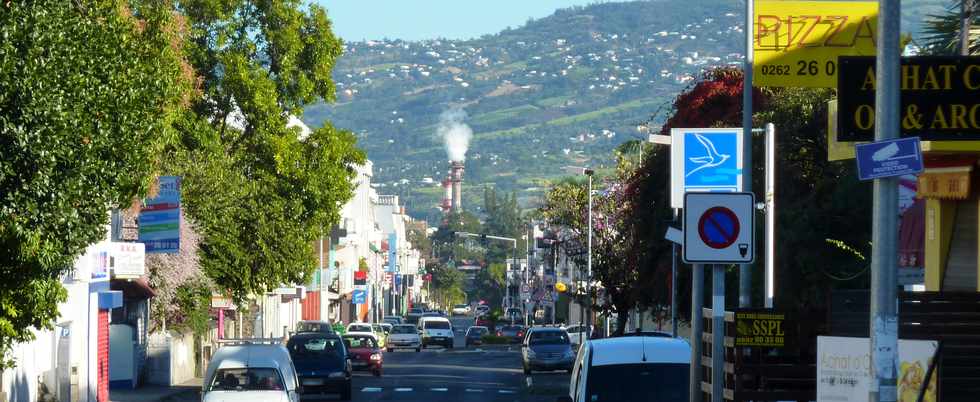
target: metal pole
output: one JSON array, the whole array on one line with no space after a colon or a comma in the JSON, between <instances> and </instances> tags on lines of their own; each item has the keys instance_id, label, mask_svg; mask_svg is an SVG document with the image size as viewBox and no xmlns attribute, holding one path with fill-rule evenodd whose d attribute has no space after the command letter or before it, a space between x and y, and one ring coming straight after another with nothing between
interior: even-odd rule
<instances>
[{"instance_id":1,"label":"metal pole","mask_svg":"<svg viewBox=\"0 0 980 402\"><path fill-rule=\"evenodd\" d=\"M772 123L768 123L765 128L766 142L766 187L765 192L766 210L765 277L765 308L772 308L774 303L774 281L775 259L774 243L775 241L775 214L776 214L775 203L775 128Z\"/></svg>"},{"instance_id":2,"label":"metal pole","mask_svg":"<svg viewBox=\"0 0 980 402\"><path fill-rule=\"evenodd\" d=\"M970 55L970 33L973 9L973 4L974 0L961 0L961 15L960 38L959 37L960 45L960 55L965 56Z\"/></svg>"},{"instance_id":3,"label":"metal pole","mask_svg":"<svg viewBox=\"0 0 980 402\"><path fill-rule=\"evenodd\" d=\"M897 400L897 329L898 325L897 308L897 250L898 184L895 177L874 180L873 193L874 197L872 231L871 288L871 353L873 369L870 401L892 402ZM879 141L897 138L901 129L899 125L900 91L900 0L880 0L879 7L876 83L875 140Z\"/></svg>"},{"instance_id":4,"label":"metal pole","mask_svg":"<svg viewBox=\"0 0 980 402\"><path fill-rule=\"evenodd\" d=\"M703 343L702 338L703 326L704 272L705 266L702 264L694 264L692 275L692 294L691 333L690 337L691 353L689 396L689 402L702 402L702 396L701 385L702 373L701 358L703 354Z\"/></svg>"},{"instance_id":5,"label":"metal pole","mask_svg":"<svg viewBox=\"0 0 980 402\"><path fill-rule=\"evenodd\" d=\"M673 337L677 337L677 327L678 323L677 316L677 287L678 283L677 276L677 264L678 244L672 242L672 256L671 263L672 261L671 290L671 325L672 329L671 332ZM676 223L678 215L678 209L674 208L673 211L673 218Z\"/></svg>"},{"instance_id":6,"label":"metal pole","mask_svg":"<svg viewBox=\"0 0 980 402\"><path fill-rule=\"evenodd\" d=\"M588 179L588 220L587 225L588 229L587 244L587 257L586 296L588 313L586 316L586 328L590 330L591 329L592 313L592 299L591 290L592 268L592 185L592 173L587 171ZM586 334L586 339L588 339L590 334Z\"/></svg>"},{"instance_id":7,"label":"metal pole","mask_svg":"<svg viewBox=\"0 0 980 402\"><path fill-rule=\"evenodd\" d=\"M530 243L533 237L533 229L531 229L531 223L529 222L526 233L527 237L525 242L527 254L527 261L524 270L524 279L523 277L524 284L529 286L530 280L529 281L530 276L532 256L532 251L530 247ZM524 322L525 328L528 324L529 318L529 312L527 308L529 304L529 300L522 300L523 304L522 309L524 317Z\"/></svg>"},{"instance_id":8,"label":"metal pole","mask_svg":"<svg viewBox=\"0 0 980 402\"><path fill-rule=\"evenodd\" d=\"M743 191L753 192L752 170L753 166L752 149L753 99L752 93L753 83L754 43L754 0L745 0L745 60L743 66L743 114L742 118L743 132L743 165L742 169ZM751 265L742 263L739 267L739 307L751 307Z\"/></svg>"},{"instance_id":9,"label":"metal pole","mask_svg":"<svg viewBox=\"0 0 980 402\"><path fill-rule=\"evenodd\" d=\"M725 266L716 263L712 268L712 272L713 276L712 281L713 286L712 299L712 374L711 382L712 386L712 402L724 402L724 380L725 376L724 372L725 354L724 336L725 290Z\"/></svg>"}]
</instances>

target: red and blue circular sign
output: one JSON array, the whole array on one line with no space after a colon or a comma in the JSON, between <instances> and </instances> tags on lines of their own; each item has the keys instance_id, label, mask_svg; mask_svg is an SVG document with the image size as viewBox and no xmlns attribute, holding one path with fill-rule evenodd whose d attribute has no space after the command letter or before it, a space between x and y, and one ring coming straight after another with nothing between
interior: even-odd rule
<instances>
[{"instance_id":1,"label":"red and blue circular sign","mask_svg":"<svg viewBox=\"0 0 980 402\"><path fill-rule=\"evenodd\" d=\"M716 206L708 209L702 214L698 222L698 234L705 245L715 249L722 249L730 247L738 238L740 231L740 226L738 218L734 212L728 208L720 206Z\"/></svg>"}]
</instances>

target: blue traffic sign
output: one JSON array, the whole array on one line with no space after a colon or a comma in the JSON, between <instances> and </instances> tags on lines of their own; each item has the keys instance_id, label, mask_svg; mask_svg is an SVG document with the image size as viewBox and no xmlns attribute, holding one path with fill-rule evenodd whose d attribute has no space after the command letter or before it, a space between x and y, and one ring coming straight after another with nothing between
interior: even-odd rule
<instances>
[{"instance_id":1,"label":"blue traffic sign","mask_svg":"<svg viewBox=\"0 0 980 402\"><path fill-rule=\"evenodd\" d=\"M738 218L732 210L722 206L716 206L709 209L703 213L699 219L698 226L698 232L701 239L707 246L716 249L723 249L729 247L737 240L740 233L740 226Z\"/></svg>"},{"instance_id":2,"label":"blue traffic sign","mask_svg":"<svg viewBox=\"0 0 980 402\"><path fill-rule=\"evenodd\" d=\"M671 169L671 207L680 208L683 202L683 194L687 192L738 192L742 190L742 171L743 167L742 148L742 130L731 128L696 129L681 128L672 130Z\"/></svg>"},{"instance_id":3,"label":"blue traffic sign","mask_svg":"<svg viewBox=\"0 0 980 402\"><path fill-rule=\"evenodd\" d=\"M356 289L352 291L352 304L366 304L367 300L367 290L362 290Z\"/></svg>"},{"instance_id":4,"label":"blue traffic sign","mask_svg":"<svg viewBox=\"0 0 980 402\"><path fill-rule=\"evenodd\" d=\"M856 145L856 157L859 180L867 180L921 173L924 169L919 137L904 138Z\"/></svg>"}]
</instances>

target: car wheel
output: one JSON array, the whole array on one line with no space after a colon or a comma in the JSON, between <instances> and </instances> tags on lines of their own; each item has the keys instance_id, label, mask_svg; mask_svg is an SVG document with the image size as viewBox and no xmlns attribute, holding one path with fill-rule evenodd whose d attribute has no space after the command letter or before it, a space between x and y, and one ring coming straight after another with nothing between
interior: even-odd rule
<instances>
[{"instance_id":1,"label":"car wheel","mask_svg":"<svg viewBox=\"0 0 980 402\"><path fill-rule=\"evenodd\" d=\"M416 348L415 351L417 352L421 352L421 348Z\"/></svg>"},{"instance_id":2,"label":"car wheel","mask_svg":"<svg viewBox=\"0 0 980 402\"><path fill-rule=\"evenodd\" d=\"M340 396L340 400L346 401L350 401L351 400L352 392L352 385L351 381L348 381L346 387Z\"/></svg>"},{"instance_id":3,"label":"car wheel","mask_svg":"<svg viewBox=\"0 0 980 402\"><path fill-rule=\"evenodd\" d=\"M376 377L380 377L382 375L382 371L381 369L377 369L373 371L373 375Z\"/></svg>"}]
</instances>

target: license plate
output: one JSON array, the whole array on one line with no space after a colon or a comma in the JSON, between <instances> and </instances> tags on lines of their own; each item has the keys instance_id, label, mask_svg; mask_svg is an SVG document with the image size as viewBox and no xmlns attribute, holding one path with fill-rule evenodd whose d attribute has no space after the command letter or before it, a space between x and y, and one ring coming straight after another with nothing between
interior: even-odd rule
<instances>
[{"instance_id":1,"label":"license plate","mask_svg":"<svg viewBox=\"0 0 980 402\"><path fill-rule=\"evenodd\" d=\"M352 366L357 367L363 367L367 366L367 363L365 362L361 362L357 361L359 362L352 362Z\"/></svg>"},{"instance_id":2,"label":"license plate","mask_svg":"<svg viewBox=\"0 0 980 402\"><path fill-rule=\"evenodd\" d=\"M323 379L319 378L310 378L306 379L302 379L302 384L305 386L319 386L324 384Z\"/></svg>"}]
</instances>

